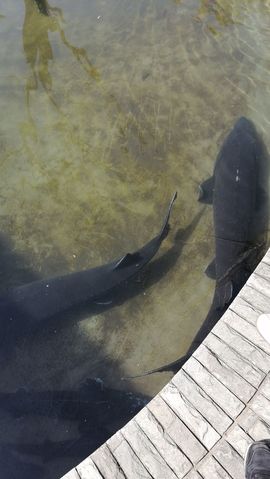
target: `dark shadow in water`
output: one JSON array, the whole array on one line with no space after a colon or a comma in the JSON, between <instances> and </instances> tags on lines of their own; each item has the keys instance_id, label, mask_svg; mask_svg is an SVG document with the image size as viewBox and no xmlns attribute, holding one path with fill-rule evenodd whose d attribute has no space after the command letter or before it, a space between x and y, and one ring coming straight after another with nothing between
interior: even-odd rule
<instances>
[{"instance_id":1,"label":"dark shadow in water","mask_svg":"<svg viewBox=\"0 0 270 479\"><path fill-rule=\"evenodd\" d=\"M44 15L48 16L55 12L56 13L62 18L62 10L59 8L50 6L47 0L33 0L36 4L38 8L40 13Z\"/></svg>"},{"instance_id":2,"label":"dark shadow in water","mask_svg":"<svg viewBox=\"0 0 270 479\"><path fill-rule=\"evenodd\" d=\"M11 448L7 445L0 445L0 458L1 478L6 479L45 479L44 472L44 467L39 460L34 459L36 458L26 457L21 454L13 448Z\"/></svg>"},{"instance_id":3,"label":"dark shadow in water","mask_svg":"<svg viewBox=\"0 0 270 479\"><path fill-rule=\"evenodd\" d=\"M1 415L6 414L1 419L1 427L12 418L14 428L17 424L22 432L27 425L27 436L29 445L15 439L13 444L5 444L3 440L5 434L1 433L0 460L1 454L7 457L5 465L0 463L0 469L9 468L9 476L18 479L36 477L49 477L45 467L42 461L56 461L55 466L57 474L61 475L89 454L106 440L138 412L147 402L148 398L129 392L119 391L108 388L99 380L90 379L77 390L65 391L39 391L19 390L14 393L1 392L0 397L0 407ZM112 303L96 305L91 308L84 308L64 314L59 319L52 322L52 326L70 327L85 315L102 313L113 306L121 304L151 287L167 274L176 263L186 242L196 227L203 213L202 209L195 217L188 227L183 230L179 230L175 237L173 246L164 254L149 265L144 274L115 291L111 294ZM54 418L58 421L75 421L78 433L75 437L69 434L66 440L52 441L48 440L41 443L35 443L36 439L35 432L41 416L47 417L48 421ZM13 253L11 244L2 236L2 256L0 260L3 264L2 276L8 275L8 284L10 284L10 265L13 264L13 273L18 283L25 281L38 279L37 275L26 269L26 263L20 256ZM114 374L119 376L120 365L111 358L105 357L99 346L93 345L87 337L86 345L80 344L84 353L89 350L89 358L98 357L103 369L107 366L114 370ZM36 341L36 335L30 330L26 345ZM43 341L49 333L50 323L46 323L42 335ZM74 344L83 339L76 336L78 332L74 331ZM13 342L5 341L6 348L12 348ZM29 432L29 421L33 428L33 438ZM76 346L74 351L70 350L70 355L77 355ZM18 310L18 317L22 316ZM29 354L25 348L25 354ZM56 426L52 423L52 429Z\"/></svg>"},{"instance_id":4,"label":"dark shadow in water","mask_svg":"<svg viewBox=\"0 0 270 479\"><path fill-rule=\"evenodd\" d=\"M141 275L139 275L136 279L125 285L123 289L114 295L113 304L115 305L121 304L125 301L145 292L167 275L171 269L175 266L180 257L184 247L188 246L188 242L199 222L206 208L201 208L189 225L185 228L178 230L174 237L174 244L169 250L158 258L149 263Z\"/></svg>"},{"instance_id":5,"label":"dark shadow in water","mask_svg":"<svg viewBox=\"0 0 270 479\"><path fill-rule=\"evenodd\" d=\"M76 423L78 432L73 439L69 434L68 440L56 441L47 440L42 443L31 443L31 438L27 438L27 442L16 445L15 450L21 454L32 455L36 456L44 462L49 462L58 458L67 458L69 465L64 461L58 473L64 474L67 468L81 461L103 443L146 405L151 399L145 396L128 392L114 390L106 387L101 380L88 379L79 389L71 391L35 391L19 390L15 393L0 393L0 407L16 419L21 421L27 417L42 416L59 420L70 420ZM8 450L13 449L14 445L5 444L3 447ZM34 476L30 474L29 478Z\"/></svg>"},{"instance_id":6,"label":"dark shadow in water","mask_svg":"<svg viewBox=\"0 0 270 479\"><path fill-rule=\"evenodd\" d=\"M184 356L169 364L154 369L133 377L145 376L157 372L171 371L176 373L199 346L225 312L246 282L266 252L269 217L269 155L266 146L250 120L242 117L236 123L224 142L219 153L214 167L213 176L202 183L200 201L213 206L213 211L215 242L215 257L206 270L207 275L215 280L215 290L211 306L207 316Z\"/></svg>"},{"instance_id":7,"label":"dark shadow in water","mask_svg":"<svg viewBox=\"0 0 270 479\"><path fill-rule=\"evenodd\" d=\"M67 325L67 318L71 313L75 319L81 311L92 306L105 307L113 305L114 292L122 291L123 284L128 283L131 278L137 277L139 273L156 254L169 231L169 224L170 212L177 195L174 193L159 233L143 246L133 253L129 253L116 260L94 268L29 283L20 287L11 289L6 295L0 298L0 315L2 319L2 338L3 347L10 347L14 342L16 337L20 339L36 330L49 330L50 323L54 324L54 329L62 317ZM112 299L104 301L105 293L111 295Z\"/></svg>"},{"instance_id":8,"label":"dark shadow in water","mask_svg":"<svg viewBox=\"0 0 270 479\"><path fill-rule=\"evenodd\" d=\"M56 328L60 330L68 325L69 327L82 319L101 314L141 294L165 277L168 272L172 269L178 260L186 243L196 227L203 213L204 207L195 217L188 227L183 230L179 230L175 236L173 246L165 253L157 259L151 262L140 272L136 274L131 278L111 289L109 294L99 297L98 303L92 301L81 304L75 307L71 307L67 310L41 321L36 324L32 322L28 322L27 314L24 310L20 310L16 304L11 302L9 297L1 299L0 304L3 317L7 318L6 324L5 345L9 347L15 344L16 337L20 340L23 336L31 333L34 341L34 332L40 331L45 334L50 332ZM7 312L10 312L12 319L8 322ZM65 281L65 276L62 280Z\"/></svg>"},{"instance_id":9,"label":"dark shadow in water","mask_svg":"<svg viewBox=\"0 0 270 479\"><path fill-rule=\"evenodd\" d=\"M0 293L3 294L9 288L18 286L30 282L35 281L40 279L40 275L36 272L29 268L27 260L21 255L16 252L13 245L11 240L4 234L0 232Z\"/></svg>"},{"instance_id":10,"label":"dark shadow in water","mask_svg":"<svg viewBox=\"0 0 270 479\"><path fill-rule=\"evenodd\" d=\"M0 396L0 476L15 479L51 479L60 477L90 454L143 408L150 398L130 391L120 391L109 388L98 378L88 378L79 385L65 390L54 388L46 390L35 390L25 387L12 392L1 391ZM98 355L103 367L110 367L117 373L119 366L118 362L104 354L99 345L92 344L89 338L85 338L86 345L74 330L73 340L70 345L67 369L74 359L75 367L79 367L81 360L77 350L78 340L84 354L82 366L85 371L85 351L89 351L89 369L90 371L92 358ZM59 371L55 373L61 378L64 372L60 376ZM7 471L6 476L2 476L3 471ZM48 359L53 364L49 354ZM26 347L25 354L29 354Z\"/></svg>"},{"instance_id":11,"label":"dark shadow in water","mask_svg":"<svg viewBox=\"0 0 270 479\"><path fill-rule=\"evenodd\" d=\"M214 297L210 310L206 319L187 353L191 355L226 310L237 295L266 252L269 215L269 154L263 141L250 120L242 117L236 123L224 142L222 146L216 161L213 176L202 184L202 196L201 201L212 204L215 234L215 257L207 269L208 275L216 281Z\"/></svg>"},{"instance_id":12,"label":"dark shadow in water","mask_svg":"<svg viewBox=\"0 0 270 479\"><path fill-rule=\"evenodd\" d=\"M36 437L31 438L28 431L27 436L28 444L15 440L13 445L3 443L4 434L1 434L0 461L2 452L10 458L10 472L9 476L18 479L49 477L43 462L57 460L52 469L60 476L89 454L104 442L138 412L147 402L149 398L128 392L114 390L106 387L101 380L90 379L77 390L65 391L39 391L19 390L14 393L0 392L0 410L15 421L24 430L23 421L35 424L34 431L40 417L44 416L51 420L55 418L60 421L72 420L77 425L78 433L75 437L68 435L66 440L53 441L49 440L39 443L35 443ZM109 304L101 304L91 308L84 308L65 314L56 321L52 321L52 327L69 327L86 315L102 313L114 306L121 304L151 287L167 274L176 263L186 242L196 227L203 213L203 208L195 217L188 227L183 230L179 230L175 236L173 246L163 255L149 264L144 274L117 290L113 291L111 298L113 302ZM87 338L87 344L82 347L83 351L88 350L90 359L97 356L102 364L102 369L106 368L106 363L119 377L120 365L111 358L104 356L99 346L93 345ZM13 261L12 257L7 250L5 270L9 271L8 259ZM43 340L48 333L50 322L44 325ZM35 342L36 337L31 330L27 341ZM76 337L77 331L75 331L73 343L77 343ZM15 261L19 264L24 263L19 258ZM69 354L77 354L75 350ZM7 347L13 347L10 342Z\"/></svg>"}]
</instances>

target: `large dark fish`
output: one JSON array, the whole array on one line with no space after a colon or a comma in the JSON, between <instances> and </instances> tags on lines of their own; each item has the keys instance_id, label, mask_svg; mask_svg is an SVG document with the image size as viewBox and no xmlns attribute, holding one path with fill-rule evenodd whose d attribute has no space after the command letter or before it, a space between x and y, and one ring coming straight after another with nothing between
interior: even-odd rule
<instances>
[{"instance_id":1,"label":"large dark fish","mask_svg":"<svg viewBox=\"0 0 270 479\"><path fill-rule=\"evenodd\" d=\"M236 122L234 127L225 140L219 153L214 168L213 176L200 185L199 202L213 205L213 213L215 236L215 257L206 270L207 275L216 280L215 290L212 304L206 318L191 344L185 356L169 364L144 373L143 375L159 372L168 371L177 372L202 342L223 314L244 285L248 278L262 258L266 250L269 211L268 188L268 155L264 144L251 121L243 117Z\"/></svg>"},{"instance_id":2,"label":"large dark fish","mask_svg":"<svg viewBox=\"0 0 270 479\"><path fill-rule=\"evenodd\" d=\"M86 427L90 427L94 429L98 427L109 430L112 423L116 423L117 419L122 418L126 420L134 415L149 402L150 398L141 394L136 394L131 392L118 390L107 387L101 379L97 378L89 378L75 390L57 390L39 391L21 388L14 392L0 392L0 410L8 412L15 418L20 418L37 416L56 417L60 420L75 420L79 425L80 432Z\"/></svg>"},{"instance_id":3,"label":"large dark fish","mask_svg":"<svg viewBox=\"0 0 270 479\"><path fill-rule=\"evenodd\" d=\"M157 252L162 242L166 237L169 231L169 219L172 206L176 198L176 192L171 201L160 233L140 249L133 253L128 253L119 259L107 264L98 267L53 278L36 281L13 289L4 297L0 299L0 314L2 325L2 339L6 328L7 334L22 328L34 328L40 323L55 317L82 305L97 304L107 301L109 294L133 277L150 261Z\"/></svg>"},{"instance_id":4,"label":"large dark fish","mask_svg":"<svg viewBox=\"0 0 270 479\"><path fill-rule=\"evenodd\" d=\"M45 463L62 458L61 462L53 467L58 468L55 476L60 477L69 469L73 467L100 446L113 434L125 424L149 402L150 398L145 395L109 388L99 379L87 379L78 389L72 390L34 391L21 389L15 392L5 393L0 393L0 410L2 416L4 411L16 419L20 433L19 438L12 443L7 443L4 434L0 439L0 471L7 470L7 475L1 477L11 477L17 479L25 478L29 479L43 477L37 473L35 463L39 457L44 468L44 476L51 477ZM72 423L73 427L67 427L63 440L55 440L47 439L41 442L36 430L36 423L32 422L35 415L38 422L42 416L47 418L48 424L51 418L53 428L57 422L57 427L61 432L61 425ZM6 467L5 458L1 454L2 450L10 455L13 460ZM22 474L21 464L25 464L26 474ZM32 459L32 467L26 463ZM66 457L67 461L62 459Z\"/></svg>"},{"instance_id":5,"label":"large dark fish","mask_svg":"<svg viewBox=\"0 0 270 479\"><path fill-rule=\"evenodd\" d=\"M23 455L14 448L7 445L0 445L0 462L1 478L6 479L6 478L15 479L44 479L44 467L39 458L35 458Z\"/></svg>"}]
</instances>

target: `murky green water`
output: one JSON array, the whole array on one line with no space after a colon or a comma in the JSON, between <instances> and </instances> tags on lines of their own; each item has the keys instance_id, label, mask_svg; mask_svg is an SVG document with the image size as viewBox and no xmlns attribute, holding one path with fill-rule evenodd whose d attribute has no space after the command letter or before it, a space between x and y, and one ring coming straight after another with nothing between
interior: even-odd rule
<instances>
[{"instance_id":1,"label":"murky green water","mask_svg":"<svg viewBox=\"0 0 270 479\"><path fill-rule=\"evenodd\" d=\"M211 173L218 149L226 133L240 115L253 119L269 147L270 103L269 87L270 65L269 40L270 1L210 0L110 0L88 1L56 0L47 16L41 14L33 0L0 2L0 108L1 114L0 135L1 154L0 166L1 288L39 278L61 274L94 266L136 249L149 240L159 231L171 195L177 189L178 195L171 221L172 229L158 254L163 260L145 274L145 290L123 304L104 313L58 329L54 334L39 333L34 338L25 338L2 367L1 382L3 390L13 391L22 386L41 390L76 387L87 377L102 377L109 386L131 389L151 395L155 394L170 377L167 373L123 383L120 378L172 361L184 353L207 313L213 292L213 283L204 276L203 271L213 255L212 210L208 208L198 217L201 207L197 201L197 185ZM10 426L7 435L10 443L21 433L19 426ZM45 439L55 432L44 426L35 433ZM173 241L179 228L188 244ZM59 440L66 434L59 429Z\"/></svg>"}]
</instances>

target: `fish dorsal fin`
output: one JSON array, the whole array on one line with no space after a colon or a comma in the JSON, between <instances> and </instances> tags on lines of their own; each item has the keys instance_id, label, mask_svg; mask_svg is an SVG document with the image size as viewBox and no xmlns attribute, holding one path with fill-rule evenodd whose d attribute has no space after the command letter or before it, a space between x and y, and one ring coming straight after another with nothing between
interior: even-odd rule
<instances>
[{"instance_id":1,"label":"fish dorsal fin","mask_svg":"<svg viewBox=\"0 0 270 479\"><path fill-rule=\"evenodd\" d=\"M233 285L232 281L227 281L227 282L218 288L218 305L219 309L223 309L224 307L230 303L233 297Z\"/></svg>"},{"instance_id":2,"label":"fish dorsal fin","mask_svg":"<svg viewBox=\"0 0 270 479\"><path fill-rule=\"evenodd\" d=\"M214 176L212 176L199 185L199 196L198 201L205 204L212 204L213 202L214 179Z\"/></svg>"},{"instance_id":3,"label":"fish dorsal fin","mask_svg":"<svg viewBox=\"0 0 270 479\"><path fill-rule=\"evenodd\" d=\"M124 256L114 265L113 270L116 270L121 269L126 267L131 266L137 263L141 260L141 256L140 253L136 252L134 253L128 253Z\"/></svg>"},{"instance_id":4,"label":"fish dorsal fin","mask_svg":"<svg viewBox=\"0 0 270 479\"><path fill-rule=\"evenodd\" d=\"M205 273L208 278L216 280L217 276L216 275L216 262L215 257L209 264L205 270Z\"/></svg>"}]
</instances>

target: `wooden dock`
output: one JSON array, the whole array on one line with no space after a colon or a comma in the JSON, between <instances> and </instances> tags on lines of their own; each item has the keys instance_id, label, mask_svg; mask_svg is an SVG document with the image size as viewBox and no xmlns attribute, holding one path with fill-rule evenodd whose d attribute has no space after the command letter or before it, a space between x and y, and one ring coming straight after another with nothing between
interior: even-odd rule
<instances>
[{"instance_id":1,"label":"wooden dock","mask_svg":"<svg viewBox=\"0 0 270 479\"><path fill-rule=\"evenodd\" d=\"M113 436L102 446L75 468L65 475L63 479L203 479L244 479L243 460L248 445L254 440L270 437L270 346L259 334L256 328L256 320L261 313L270 312L270 249L238 296L202 344L184 366L148 405L124 427Z\"/></svg>"}]
</instances>

